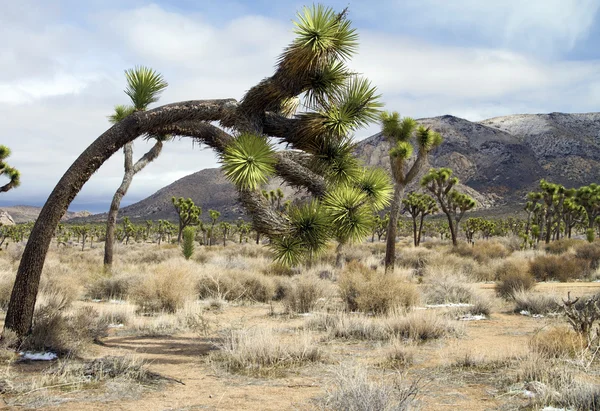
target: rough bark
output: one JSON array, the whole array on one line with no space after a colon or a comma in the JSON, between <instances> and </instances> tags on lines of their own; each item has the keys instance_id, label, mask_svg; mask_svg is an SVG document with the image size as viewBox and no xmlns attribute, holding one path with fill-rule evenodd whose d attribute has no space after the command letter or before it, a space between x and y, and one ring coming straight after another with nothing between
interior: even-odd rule
<instances>
[{"instance_id":1,"label":"rough bark","mask_svg":"<svg viewBox=\"0 0 600 411\"><path fill-rule=\"evenodd\" d=\"M83 186L105 161L126 144L134 140L139 136L175 122L187 120L218 121L236 101L228 99L222 100L189 101L166 105L144 112L137 112L110 128L91 144L75 161L59 181L42 209L30 235L20 263L8 306L5 322L5 328L14 331L21 339L30 331L41 273L52 236L61 218L74 198Z\"/></svg>"}]
</instances>

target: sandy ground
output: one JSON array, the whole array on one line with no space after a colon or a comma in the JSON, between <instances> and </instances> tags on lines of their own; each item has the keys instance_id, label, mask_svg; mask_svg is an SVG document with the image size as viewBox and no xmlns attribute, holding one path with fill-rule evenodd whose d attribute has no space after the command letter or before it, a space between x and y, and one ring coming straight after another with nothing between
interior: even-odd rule
<instances>
[{"instance_id":1,"label":"sandy ground","mask_svg":"<svg viewBox=\"0 0 600 411\"><path fill-rule=\"evenodd\" d=\"M109 336L103 340L104 346L95 346L89 355L94 357L133 354L148 361L150 370L180 381L168 383L158 390L147 390L124 399L99 402L94 390L58 394L64 400L70 398L74 400L43 408L61 410L300 410L318 408L313 398L323 396L334 365L348 360L373 365L382 354L382 346L373 343L328 341L322 343L327 354L327 361L322 364L307 366L287 372L281 377L253 378L229 374L207 363L206 355L213 347L214 335L205 337L190 333L164 337ZM500 394L494 381L501 377L500 371L462 370L452 365L465 356L490 360L522 355L528 351L528 339L538 331L560 320L548 318L533 318L509 313L507 307L498 306L489 320L464 322L465 332L463 336L424 344L415 347L415 361L408 371L407 378L419 378L424 386L419 396L422 410L475 410L514 409L516 403L528 404L525 399L504 397ZM249 327L259 324L291 329L302 325L306 319L270 315L269 305L248 305L244 306L226 306L222 311L211 314L222 328L235 323ZM600 292L600 283L542 283L537 286L536 292L549 292L564 296L569 290L578 295ZM40 373L48 364L36 362L14 365L12 371L25 376ZM492 295L493 284L477 284L482 293ZM394 373L388 369L381 373Z\"/></svg>"}]
</instances>

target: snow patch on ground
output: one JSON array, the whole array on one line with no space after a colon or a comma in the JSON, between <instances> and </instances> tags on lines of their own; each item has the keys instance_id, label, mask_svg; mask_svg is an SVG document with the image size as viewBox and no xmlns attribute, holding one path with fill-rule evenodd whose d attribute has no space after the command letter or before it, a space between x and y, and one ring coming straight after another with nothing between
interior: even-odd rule
<instances>
[{"instance_id":1,"label":"snow patch on ground","mask_svg":"<svg viewBox=\"0 0 600 411\"><path fill-rule=\"evenodd\" d=\"M476 315L470 314L469 314L459 317L459 320L462 321L473 321L486 320L487 318L486 316L481 314Z\"/></svg>"},{"instance_id":2,"label":"snow patch on ground","mask_svg":"<svg viewBox=\"0 0 600 411\"><path fill-rule=\"evenodd\" d=\"M43 352L39 353L31 352L20 352L19 354L21 359L25 360L38 361L49 361L57 359L58 357L55 353L49 352Z\"/></svg>"},{"instance_id":3,"label":"snow patch on ground","mask_svg":"<svg viewBox=\"0 0 600 411\"><path fill-rule=\"evenodd\" d=\"M445 308L464 307L472 307L473 305L474 304L462 303L447 303L445 304L431 304L425 305L426 310L427 309L434 308Z\"/></svg>"},{"instance_id":4,"label":"snow patch on ground","mask_svg":"<svg viewBox=\"0 0 600 411\"><path fill-rule=\"evenodd\" d=\"M109 323L108 328L120 328L124 327L124 324L110 324Z\"/></svg>"},{"instance_id":5,"label":"snow patch on ground","mask_svg":"<svg viewBox=\"0 0 600 411\"><path fill-rule=\"evenodd\" d=\"M544 318L544 315L540 314L534 314L532 315L529 311L525 310L523 310L519 312L520 315L527 316L534 318Z\"/></svg>"}]
</instances>

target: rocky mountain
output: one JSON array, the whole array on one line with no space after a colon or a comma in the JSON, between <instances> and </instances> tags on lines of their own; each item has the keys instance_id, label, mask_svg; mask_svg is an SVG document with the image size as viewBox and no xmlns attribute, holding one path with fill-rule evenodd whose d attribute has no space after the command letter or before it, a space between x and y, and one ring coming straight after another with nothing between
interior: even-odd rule
<instances>
[{"instance_id":1,"label":"rocky mountain","mask_svg":"<svg viewBox=\"0 0 600 411\"><path fill-rule=\"evenodd\" d=\"M474 122L448 115L439 117L419 119L419 123L440 132L444 138L444 143L432 153L430 165L434 167L450 167L461 180L463 189L473 196L483 207L500 207L504 209L519 209L525 192L535 189L541 177L573 188L600 180L600 113L573 114L551 113L550 114L514 115ZM236 203L237 195L235 190L218 169L207 169L187 176L160 190L146 199L122 209L120 216L129 216L133 219L177 219L170 201L172 196L190 197L205 210L212 208L222 211L225 218L232 219L241 215L243 209ZM358 143L356 153L367 165L389 168L387 153L390 147L382 135L376 134ZM94 219L102 220L106 215L96 215ZM286 195L291 195L292 191L286 188ZM270 187L278 186L276 181Z\"/></svg>"},{"instance_id":2,"label":"rocky mountain","mask_svg":"<svg viewBox=\"0 0 600 411\"><path fill-rule=\"evenodd\" d=\"M37 219L41 211L41 207L18 205L20 206L0 207L0 214L5 213L14 220L15 223L24 223L33 221ZM81 211L77 212L67 211L64 217L63 215L62 221L66 221L70 220L74 218L84 218L92 215L87 211Z\"/></svg>"}]
</instances>

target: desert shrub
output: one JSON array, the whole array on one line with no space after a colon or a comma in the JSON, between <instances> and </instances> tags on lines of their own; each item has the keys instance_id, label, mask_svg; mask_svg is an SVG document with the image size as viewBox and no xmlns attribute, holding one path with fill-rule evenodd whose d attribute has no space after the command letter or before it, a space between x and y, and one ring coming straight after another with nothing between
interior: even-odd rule
<instances>
[{"instance_id":1,"label":"desert shrub","mask_svg":"<svg viewBox=\"0 0 600 411\"><path fill-rule=\"evenodd\" d=\"M405 316L392 316L386 319L386 324L389 329L392 336L417 342L424 342L449 336L460 334L460 330L453 321L436 315L427 311L414 311Z\"/></svg>"},{"instance_id":2,"label":"desert shrub","mask_svg":"<svg viewBox=\"0 0 600 411\"><path fill-rule=\"evenodd\" d=\"M431 250L425 248L419 247L413 247L411 248L404 248L399 254L396 259L397 265L414 269L418 271L423 269L429 262L433 254Z\"/></svg>"},{"instance_id":3,"label":"desert shrub","mask_svg":"<svg viewBox=\"0 0 600 411\"><path fill-rule=\"evenodd\" d=\"M520 313L524 311L532 315L544 315L558 312L560 309L560 305L558 299L554 296L538 293L527 292L523 290L518 290L512 294L515 304L514 313Z\"/></svg>"},{"instance_id":4,"label":"desert shrub","mask_svg":"<svg viewBox=\"0 0 600 411\"><path fill-rule=\"evenodd\" d=\"M286 276L290 277L298 273L294 268L286 266L282 264L276 263L270 263L266 268L262 270L263 274L267 275L276 276Z\"/></svg>"},{"instance_id":5,"label":"desert shrub","mask_svg":"<svg viewBox=\"0 0 600 411\"><path fill-rule=\"evenodd\" d=\"M384 366L395 368L404 368L413 364L414 360L414 349L406 344L404 341L398 340L393 340L387 350L386 350Z\"/></svg>"},{"instance_id":6,"label":"desert shrub","mask_svg":"<svg viewBox=\"0 0 600 411\"><path fill-rule=\"evenodd\" d=\"M104 300L111 299L123 299L128 295L131 284L131 277L123 275L111 274L106 274L98 276L85 285L85 295L87 298Z\"/></svg>"},{"instance_id":7,"label":"desert shrub","mask_svg":"<svg viewBox=\"0 0 600 411\"><path fill-rule=\"evenodd\" d=\"M536 353L547 358L573 358L579 356L586 346L585 338L575 333L574 331L564 327L560 327L544 331L540 331L531 338L529 342L530 348Z\"/></svg>"},{"instance_id":8,"label":"desert shrub","mask_svg":"<svg viewBox=\"0 0 600 411\"><path fill-rule=\"evenodd\" d=\"M262 302L268 302L274 298L276 290L275 283L271 277L267 277L257 272L241 272L223 271L213 275L205 274L197 281L196 288L200 299L211 298L216 298L228 301L246 300Z\"/></svg>"},{"instance_id":9,"label":"desert shrub","mask_svg":"<svg viewBox=\"0 0 600 411\"><path fill-rule=\"evenodd\" d=\"M15 278L15 276L7 271L0 271L0 309L6 310L10 299Z\"/></svg>"},{"instance_id":10,"label":"desert shrub","mask_svg":"<svg viewBox=\"0 0 600 411\"><path fill-rule=\"evenodd\" d=\"M252 329L232 330L227 331L221 343L217 345L218 350L211 353L209 358L211 362L220 366L233 373L239 373L251 375L263 375L279 372L283 369L320 361L323 355L321 351L314 342L310 334L301 334L287 342L282 342L271 329L259 328Z\"/></svg>"},{"instance_id":11,"label":"desert shrub","mask_svg":"<svg viewBox=\"0 0 600 411\"><path fill-rule=\"evenodd\" d=\"M496 291L499 296L505 298L511 298L514 293L522 290L526 291L529 290L535 286L535 280L532 275L528 272L528 267L526 261L514 259L515 260L508 260L501 264L496 269Z\"/></svg>"},{"instance_id":12,"label":"desert shrub","mask_svg":"<svg viewBox=\"0 0 600 411\"><path fill-rule=\"evenodd\" d=\"M343 365L338 368L335 373L333 384L322 401L326 409L337 411L347 411L396 410L400 411L412 409L420 386L415 382L408 382L398 373L390 383L383 380L373 380L369 378L366 370L359 368L353 368Z\"/></svg>"},{"instance_id":13,"label":"desert shrub","mask_svg":"<svg viewBox=\"0 0 600 411\"><path fill-rule=\"evenodd\" d=\"M233 276L226 272L220 272L212 275L207 273L198 279L196 285L196 289L199 299L214 298L229 301L234 301L239 299L243 296L244 291L240 283L233 278Z\"/></svg>"},{"instance_id":14,"label":"desert shrub","mask_svg":"<svg viewBox=\"0 0 600 411\"><path fill-rule=\"evenodd\" d=\"M589 261L583 259L570 256L541 255L532 260L529 265L529 272L539 281L546 281L550 280L567 281L573 279L577 279L589 274L589 269L590 265Z\"/></svg>"},{"instance_id":15,"label":"desert shrub","mask_svg":"<svg viewBox=\"0 0 600 411\"><path fill-rule=\"evenodd\" d=\"M342 273L338 282L341 296L348 310L353 311L371 312L376 314L387 313L399 307L409 307L415 305L419 299L419 295L417 290L414 285L403 280L397 276L389 275L372 270L357 262L350 262Z\"/></svg>"},{"instance_id":16,"label":"desert shrub","mask_svg":"<svg viewBox=\"0 0 600 411\"><path fill-rule=\"evenodd\" d=\"M474 291L472 287L464 283L465 280L459 277L449 276L443 276L443 277L433 279L432 283L428 284L425 291L425 299L428 304L466 303L471 303L474 301L475 297Z\"/></svg>"},{"instance_id":17,"label":"desert shrub","mask_svg":"<svg viewBox=\"0 0 600 411\"><path fill-rule=\"evenodd\" d=\"M307 276L302 276L298 281L293 284L286 294L282 301L285 311L289 313L307 313L313 310L319 299L325 295L325 291L320 280Z\"/></svg>"},{"instance_id":18,"label":"desert shrub","mask_svg":"<svg viewBox=\"0 0 600 411\"><path fill-rule=\"evenodd\" d=\"M584 243L577 247L576 248L576 257L583 260L589 261L591 269L595 270L600 267L600 243Z\"/></svg>"},{"instance_id":19,"label":"desert shrub","mask_svg":"<svg viewBox=\"0 0 600 411\"><path fill-rule=\"evenodd\" d=\"M470 257L478 262L483 263L487 262L492 259L505 258L511 253L503 244L493 241L479 241L472 245L464 243L460 243L457 247L452 247L452 252L463 257Z\"/></svg>"},{"instance_id":20,"label":"desert shrub","mask_svg":"<svg viewBox=\"0 0 600 411\"><path fill-rule=\"evenodd\" d=\"M548 254L558 255L563 254L567 252L572 248L582 242L580 240L572 239L565 238L560 240L554 241L544 246L544 248Z\"/></svg>"},{"instance_id":21,"label":"desert shrub","mask_svg":"<svg viewBox=\"0 0 600 411\"><path fill-rule=\"evenodd\" d=\"M169 263L160 264L141 277L132 285L131 296L133 301L138 305L141 312L151 313L163 311L174 313L186 303L193 296L193 280L188 266L177 262Z\"/></svg>"},{"instance_id":22,"label":"desert shrub","mask_svg":"<svg viewBox=\"0 0 600 411\"><path fill-rule=\"evenodd\" d=\"M489 317L491 313L492 305L489 299L485 299L480 296L476 295L469 306L462 307L458 307L454 308L451 312L454 318L459 318L467 316L478 316L482 315L488 317Z\"/></svg>"},{"instance_id":23,"label":"desert shrub","mask_svg":"<svg viewBox=\"0 0 600 411\"><path fill-rule=\"evenodd\" d=\"M244 273L238 273L238 280L243 290L243 298L248 300L260 302L268 302L272 300L275 293L275 286L272 279L256 272L246 272Z\"/></svg>"},{"instance_id":24,"label":"desert shrub","mask_svg":"<svg viewBox=\"0 0 600 411\"><path fill-rule=\"evenodd\" d=\"M325 331L328 333L328 338L337 339L362 340L374 341L385 340L390 337L389 330L381 319L370 317L363 315L349 315L345 313L327 313L323 314L319 314L312 318L308 319L305 327L310 330Z\"/></svg>"},{"instance_id":25,"label":"desert shrub","mask_svg":"<svg viewBox=\"0 0 600 411\"><path fill-rule=\"evenodd\" d=\"M84 349L87 344L97 341L106 335L108 324L100 318L99 313L91 307L84 307L68 315L54 305L50 304L37 307L34 313L32 330L22 343L21 349L27 351L50 351L62 355L77 355Z\"/></svg>"}]
</instances>

